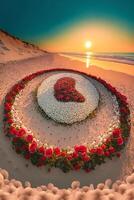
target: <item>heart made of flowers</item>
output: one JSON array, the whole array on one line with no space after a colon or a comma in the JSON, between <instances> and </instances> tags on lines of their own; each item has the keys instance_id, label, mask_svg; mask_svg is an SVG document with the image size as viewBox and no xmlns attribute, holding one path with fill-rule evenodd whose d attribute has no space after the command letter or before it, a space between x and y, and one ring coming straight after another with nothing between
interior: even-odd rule
<instances>
[{"instance_id":1,"label":"heart made of flowers","mask_svg":"<svg viewBox=\"0 0 134 200\"><path fill-rule=\"evenodd\" d=\"M83 102L85 101L85 97L75 88L75 79L74 79L70 77L65 77L58 79L54 86L54 94L55 98L59 101L66 102L74 101L72 102Z\"/></svg>"}]
</instances>

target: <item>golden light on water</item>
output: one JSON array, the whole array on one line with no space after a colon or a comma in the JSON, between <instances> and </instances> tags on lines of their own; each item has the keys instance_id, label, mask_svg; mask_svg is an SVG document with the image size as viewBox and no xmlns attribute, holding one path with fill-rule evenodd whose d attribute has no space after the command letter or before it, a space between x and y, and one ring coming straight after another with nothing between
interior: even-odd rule
<instances>
[{"instance_id":1,"label":"golden light on water","mask_svg":"<svg viewBox=\"0 0 134 200\"><path fill-rule=\"evenodd\" d=\"M91 56L92 52L86 52L86 68L90 68L89 67L91 64Z\"/></svg>"},{"instance_id":2,"label":"golden light on water","mask_svg":"<svg viewBox=\"0 0 134 200\"><path fill-rule=\"evenodd\" d=\"M91 52L87 51L86 54L86 67L88 68L89 67L91 63L90 64L91 60ZM89 50L92 46L92 42L89 40L85 42L85 48Z\"/></svg>"}]
</instances>

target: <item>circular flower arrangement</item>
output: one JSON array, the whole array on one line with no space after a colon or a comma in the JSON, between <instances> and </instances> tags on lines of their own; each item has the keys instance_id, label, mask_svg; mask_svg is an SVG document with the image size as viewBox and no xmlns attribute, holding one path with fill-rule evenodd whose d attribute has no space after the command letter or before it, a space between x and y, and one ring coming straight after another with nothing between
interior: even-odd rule
<instances>
[{"instance_id":1,"label":"circular flower arrangement","mask_svg":"<svg viewBox=\"0 0 134 200\"><path fill-rule=\"evenodd\" d=\"M11 89L8 93L5 98L4 109L4 131L6 135L11 139L13 146L17 153L23 155L26 159L30 159L34 165L39 166L45 165L49 167L49 171L53 167L60 168L63 172L67 172L71 170L75 170L82 169L88 172L94 169L96 165L100 164L105 162L107 158L111 159L115 156L120 157L120 152L124 146L128 138L130 131L130 113L126 97L119 92L112 86L101 79L79 71L63 69L59 69L53 69L40 71L30 75L26 77L16 84ZM91 148L87 146L78 144L74 146L73 150L67 149L68 148L61 149L58 147L47 147L38 145L36 139L33 135L28 133L24 128L17 125L14 120L13 115L13 106L14 102L21 90L23 90L29 81L30 81L36 77L44 73L53 72L55 71L67 71L79 73L87 76L98 81L114 96L115 96L118 102L119 110L119 127L114 129L109 137L95 147ZM65 99L60 97L60 101ZM59 85L56 84L55 87L59 87ZM81 95L83 101L85 100ZM57 96L57 92L55 95Z\"/></svg>"},{"instance_id":2,"label":"circular flower arrangement","mask_svg":"<svg viewBox=\"0 0 134 200\"><path fill-rule=\"evenodd\" d=\"M71 73L62 73L54 75L53 75L48 78L42 82L38 89L37 96L38 103L39 105L46 114L52 119L57 122L62 123L71 124L75 122L79 122L83 120L89 116L96 108L98 105L99 99L99 95L96 89L91 82L87 79L77 74Z\"/></svg>"}]
</instances>

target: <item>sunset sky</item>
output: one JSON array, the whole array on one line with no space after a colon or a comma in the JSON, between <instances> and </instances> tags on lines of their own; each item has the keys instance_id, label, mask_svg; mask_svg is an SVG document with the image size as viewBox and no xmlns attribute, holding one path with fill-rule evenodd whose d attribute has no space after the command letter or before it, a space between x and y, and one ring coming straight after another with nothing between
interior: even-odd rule
<instances>
[{"instance_id":1,"label":"sunset sky","mask_svg":"<svg viewBox=\"0 0 134 200\"><path fill-rule=\"evenodd\" d=\"M5 0L0 0L0 27L4 29L10 33L23 39L24 40L29 41L38 45L42 48L49 51L63 52L64 51L68 52L72 51L83 52L85 51L85 41L91 41L92 43L91 51L96 52L134 52L134 14L133 10L134 6L134 0L114 0L110 1L106 0L97 1L83 0L84 1L78 0L32 0L11 0L13 1Z\"/></svg>"}]
</instances>

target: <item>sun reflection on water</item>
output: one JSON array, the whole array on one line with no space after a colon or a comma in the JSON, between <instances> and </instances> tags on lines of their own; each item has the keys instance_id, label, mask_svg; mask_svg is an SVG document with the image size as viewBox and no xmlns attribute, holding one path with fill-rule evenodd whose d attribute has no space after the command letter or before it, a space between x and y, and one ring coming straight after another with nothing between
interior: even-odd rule
<instances>
[{"instance_id":1,"label":"sun reflection on water","mask_svg":"<svg viewBox=\"0 0 134 200\"><path fill-rule=\"evenodd\" d=\"M91 64L91 58L92 52L86 52L86 68L90 68L89 67Z\"/></svg>"}]
</instances>

